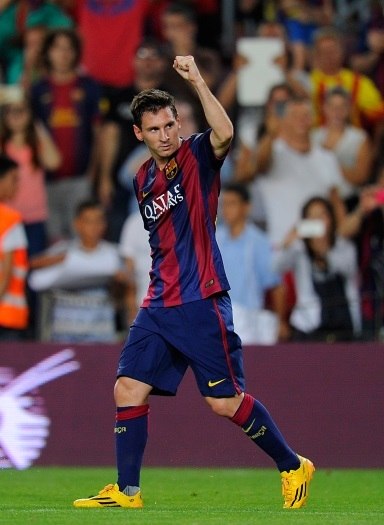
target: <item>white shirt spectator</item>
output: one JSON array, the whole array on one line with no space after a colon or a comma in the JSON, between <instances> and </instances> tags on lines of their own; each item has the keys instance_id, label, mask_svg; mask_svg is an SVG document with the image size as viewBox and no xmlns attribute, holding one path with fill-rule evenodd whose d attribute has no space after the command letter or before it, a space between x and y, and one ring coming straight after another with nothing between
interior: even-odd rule
<instances>
[{"instance_id":1,"label":"white shirt spectator","mask_svg":"<svg viewBox=\"0 0 384 525\"><path fill-rule=\"evenodd\" d=\"M302 207L307 200L315 195L327 197L332 187L340 187L344 180L334 153L314 146L308 153L301 153L291 148L281 139L276 139L273 144L272 164L267 174L263 175L252 184L253 203L260 202L264 210L267 233L273 245L279 245L288 233L295 225L299 219ZM252 216L260 221L258 210L254 210Z\"/></svg>"}]
</instances>

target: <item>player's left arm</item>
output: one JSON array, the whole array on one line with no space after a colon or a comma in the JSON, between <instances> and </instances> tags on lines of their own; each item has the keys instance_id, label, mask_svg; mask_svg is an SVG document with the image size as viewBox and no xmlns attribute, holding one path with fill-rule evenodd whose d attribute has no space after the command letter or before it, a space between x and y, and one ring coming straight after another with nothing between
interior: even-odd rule
<instances>
[{"instance_id":1,"label":"player's left arm","mask_svg":"<svg viewBox=\"0 0 384 525\"><path fill-rule=\"evenodd\" d=\"M210 141L215 155L218 159L224 157L229 147L233 137L233 125L226 112L220 103L210 90L202 77L196 64L193 56L176 56L173 65L174 69L186 80L193 86L199 97L207 121L211 129Z\"/></svg>"}]
</instances>

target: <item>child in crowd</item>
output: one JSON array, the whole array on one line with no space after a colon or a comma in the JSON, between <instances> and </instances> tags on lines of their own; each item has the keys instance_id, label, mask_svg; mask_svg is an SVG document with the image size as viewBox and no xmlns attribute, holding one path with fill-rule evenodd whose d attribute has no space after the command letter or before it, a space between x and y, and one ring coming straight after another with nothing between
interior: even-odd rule
<instances>
[{"instance_id":1,"label":"child in crowd","mask_svg":"<svg viewBox=\"0 0 384 525\"><path fill-rule=\"evenodd\" d=\"M94 200L87 200L80 203L77 208L74 221L75 239L70 241L60 241L45 252L31 259L32 272L29 280L31 288L39 292L50 291L58 297L58 304L53 309L50 322L56 324L56 340L87 341L108 341L115 340L115 313L111 301L110 286L115 280L124 285L126 274L120 270L122 268L117 246L102 239L106 229L106 222L104 210L100 203ZM94 316L90 316L93 310Z\"/></svg>"}]
</instances>

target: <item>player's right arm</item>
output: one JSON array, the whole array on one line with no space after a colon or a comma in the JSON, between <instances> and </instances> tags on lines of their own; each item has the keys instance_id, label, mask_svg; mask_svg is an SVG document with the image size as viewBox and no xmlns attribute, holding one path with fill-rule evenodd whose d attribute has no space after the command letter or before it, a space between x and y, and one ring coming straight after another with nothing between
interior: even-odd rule
<instances>
[{"instance_id":1,"label":"player's right arm","mask_svg":"<svg viewBox=\"0 0 384 525\"><path fill-rule=\"evenodd\" d=\"M215 156L218 158L224 157L229 147L233 137L233 125L226 112L220 103L210 90L201 75L192 56L176 56L173 66L176 71L185 79L190 82L198 94L207 122L212 130L210 139Z\"/></svg>"}]
</instances>

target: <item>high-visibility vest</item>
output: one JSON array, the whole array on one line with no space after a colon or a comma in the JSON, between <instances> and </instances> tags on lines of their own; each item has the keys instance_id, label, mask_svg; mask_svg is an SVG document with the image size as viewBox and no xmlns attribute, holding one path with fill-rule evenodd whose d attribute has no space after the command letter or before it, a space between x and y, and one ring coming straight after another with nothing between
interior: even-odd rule
<instances>
[{"instance_id":1,"label":"high-visibility vest","mask_svg":"<svg viewBox=\"0 0 384 525\"><path fill-rule=\"evenodd\" d=\"M0 325L7 328L18 329L26 328L28 321L28 309L25 290L26 277L28 266L27 251L26 246L21 246L13 251L12 271L10 280L7 289L0 299ZM13 228L22 223L20 214L15 210L7 206L0 203L0 283L2 279L2 264L4 257L3 239L8 232Z\"/></svg>"}]
</instances>

